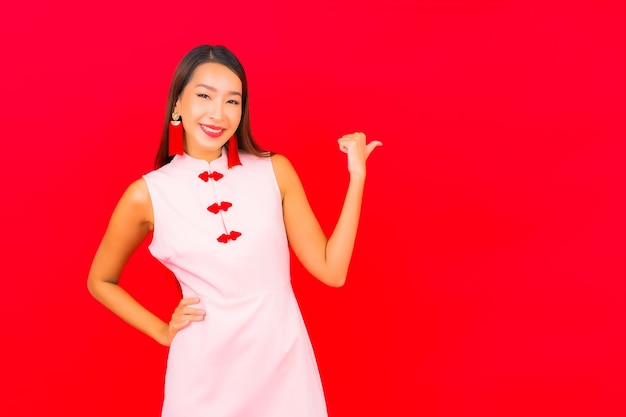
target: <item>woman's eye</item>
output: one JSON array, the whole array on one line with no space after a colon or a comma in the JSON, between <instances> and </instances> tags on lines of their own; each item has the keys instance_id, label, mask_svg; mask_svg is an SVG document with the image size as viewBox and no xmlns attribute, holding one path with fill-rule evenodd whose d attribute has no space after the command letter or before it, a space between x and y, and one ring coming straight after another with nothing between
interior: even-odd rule
<instances>
[{"instance_id":1,"label":"woman's eye","mask_svg":"<svg viewBox=\"0 0 626 417\"><path fill-rule=\"evenodd\" d=\"M207 95L208 94L200 93L196 95L199 97L202 98L211 98Z\"/></svg>"},{"instance_id":2,"label":"woman's eye","mask_svg":"<svg viewBox=\"0 0 626 417\"><path fill-rule=\"evenodd\" d=\"M236 100L229 100L228 103L237 105L241 104Z\"/></svg>"}]
</instances>

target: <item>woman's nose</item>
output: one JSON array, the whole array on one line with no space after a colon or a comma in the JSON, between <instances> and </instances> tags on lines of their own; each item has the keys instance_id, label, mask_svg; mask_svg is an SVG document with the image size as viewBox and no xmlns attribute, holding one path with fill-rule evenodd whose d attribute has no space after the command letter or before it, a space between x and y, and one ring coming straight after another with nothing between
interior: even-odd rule
<instances>
[{"instance_id":1,"label":"woman's nose","mask_svg":"<svg viewBox=\"0 0 626 417\"><path fill-rule=\"evenodd\" d=\"M222 104L217 102L212 102L209 111L209 116L211 119L218 120L222 120L223 118L223 108Z\"/></svg>"}]
</instances>

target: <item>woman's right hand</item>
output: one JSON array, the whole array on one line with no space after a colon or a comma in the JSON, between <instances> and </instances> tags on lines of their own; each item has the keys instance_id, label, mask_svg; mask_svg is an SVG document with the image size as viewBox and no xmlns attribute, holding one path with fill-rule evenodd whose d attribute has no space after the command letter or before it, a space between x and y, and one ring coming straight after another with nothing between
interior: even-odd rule
<instances>
[{"instance_id":1,"label":"woman's right hand","mask_svg":"<svg viewBox=\"0 0 626 417\"><path fill-rule=\"evenodd\" d=\"M203 309L192 307L190 306L201 303L199 298L182 298L172 315L172 317L169 323L166 346L169 346L177 333L181 330L189 326L192 322L204 320L206 313Z\"/></svg>"}]
</instances>

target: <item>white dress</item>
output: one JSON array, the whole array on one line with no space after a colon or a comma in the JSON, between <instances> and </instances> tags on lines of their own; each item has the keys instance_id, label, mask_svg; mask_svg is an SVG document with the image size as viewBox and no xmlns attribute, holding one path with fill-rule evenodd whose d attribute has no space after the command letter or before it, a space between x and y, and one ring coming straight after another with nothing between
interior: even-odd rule
<instances>
[{"instance_id":1,"label":"white dress","mask_svg":"<svg viewBox=\"0 0 626 417\"><path fill-rule=\"evenodd\" d=\"M184 297L197 297L202 301L197 307L206 309L206 318L180 331L171 343L167 367L162 417L327 417L323 391L313 350L290 282L289 253L283 218L281 197L270 159L241 153L242 165L228 169L226 151L221 157L209 163L186 155L177 155L172 162L144 176L150 192L154 214L154 233L149 248L153 256L174 272L180 283Z\"/></svg>"}]
</instances>

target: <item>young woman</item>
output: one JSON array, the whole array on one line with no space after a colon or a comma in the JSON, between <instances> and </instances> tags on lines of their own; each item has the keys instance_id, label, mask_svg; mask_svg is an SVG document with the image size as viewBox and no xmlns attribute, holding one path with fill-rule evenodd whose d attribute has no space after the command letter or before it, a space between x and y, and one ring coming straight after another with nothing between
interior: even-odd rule
<instances>
[{"instance_id":1,"label":"young woman","mask_svg":"<svg viewBox=\"0 0 626 417\"><path fill-rule=\"evenodd\" d=\"M131 184L121 197L94 258L88 278L90 294L125 321L169 348L162 417L321 417L327 415L323 391L311 344L290 284L288 244L306 269L323 283L337 288L344 284L356 236L368 156L381 142L367 142L364 133L347 134L338 140L339 149L346 153L350 180L341 214L330 238L326 237L309 205L296 172L285 156L263 152L252 137L249 120L247 80L241 63L227 48L205 45L192 49L177 66L170 89L163 135L154 170ZM167 324L131 297L118 283L123 267L136 248L152 232L149 251L176 275L184 295Z\"/></svg>"}]
</instances>

